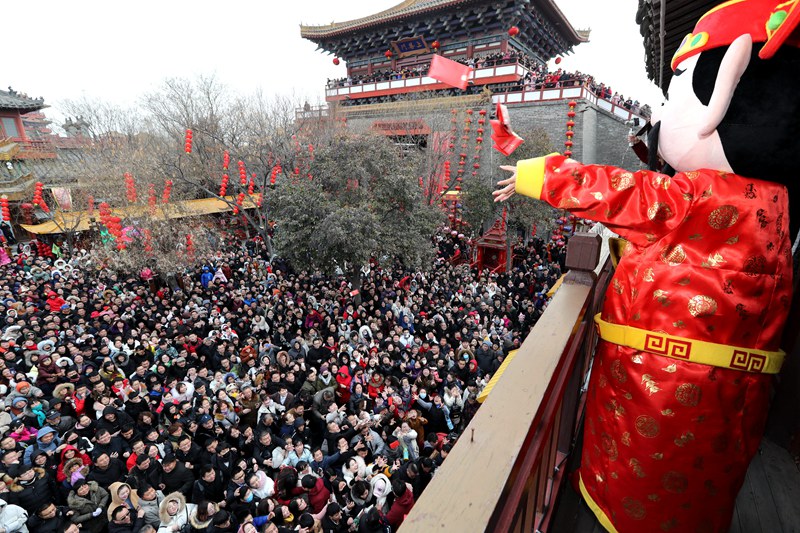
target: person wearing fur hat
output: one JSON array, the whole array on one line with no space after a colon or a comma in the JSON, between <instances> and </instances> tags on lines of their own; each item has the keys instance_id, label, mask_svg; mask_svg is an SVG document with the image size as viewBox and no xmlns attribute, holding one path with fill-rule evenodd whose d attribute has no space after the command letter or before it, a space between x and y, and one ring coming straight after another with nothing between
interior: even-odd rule
<instances>
[{"instance_id":1,"label":"person wearing fur hat","mask_svg":"<svg viewBox=\"0 0 800 533\"><path fill-rule=\"evenodd\" d=\"M122 505L128 508L131 513L136 513L136 510L139 509L139 499L137 490L132 488L127 483L119 482L115 482L110 485L108 491L111 497L111 503L107 510L107 518L112 522L112 513L116 507Z\"/></svg>"},{"instance_id":2,"label":"person wearing fur hat","mask_svg":"<svg viewBox=\"0 0 800 533\"><path fill-rule=\"evenodd\" d=\"M19 468L17 476L8 486L9 492L7 499L8 502L18 505L27 511L31 515L39 509L45 504L49 502L55 501L56 492L52 481L46 474L45 470L40 468L35 468L30 465L24 465Z\"/></svg>"},{"instance_id":3,"label":"person wearing fur hat","mask_svg":"<svg viewBox=\"0 0 800 533\"><path fill-rule=\"evenodd\" d=\"M189 523L190 516L195 514L197 506L191 503L187 503L184 496L180 493L175 492L168 495L159 507L159 516L161 521L157 533L177 533L185 524Z\"/></svg>"},{"instance_id":4,"label":"person wearing fur hat","mask_svg":"<svg viewBox=\"0 0 800 533\"><path fill-rule=\"evenodd\" d=\"M105 511L109 498L109 493L94 481L88 482L80 478L72 487L67 499L68 506L74 513L71 517L72 522L80 525L82 532L101 533L105 528L108 522Z\"/></svg>"}]
</instances>

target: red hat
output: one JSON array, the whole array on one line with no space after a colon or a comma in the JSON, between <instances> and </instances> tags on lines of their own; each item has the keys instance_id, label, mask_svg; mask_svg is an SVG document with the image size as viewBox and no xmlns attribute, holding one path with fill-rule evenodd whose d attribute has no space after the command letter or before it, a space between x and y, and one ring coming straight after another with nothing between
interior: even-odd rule
<instances>
[{"instance_id":1,"label":"red hat","mask_svg":"<svg viewBox=\"0 0 800 533\"><path fill-rule=\"evenodd\" d=\"M684 60L706 50L729 45L741 35L749 34L754 43L765 43L758 55L763 59L769 59L784 44L800 47L800 36L794 32L800 20L799 2L795 0L788 2L781 2L777 0L729 0L710 10L697 22L693 32L685 37L672 59L671 66L673 70Z\"/></svg>"}]
</instances>

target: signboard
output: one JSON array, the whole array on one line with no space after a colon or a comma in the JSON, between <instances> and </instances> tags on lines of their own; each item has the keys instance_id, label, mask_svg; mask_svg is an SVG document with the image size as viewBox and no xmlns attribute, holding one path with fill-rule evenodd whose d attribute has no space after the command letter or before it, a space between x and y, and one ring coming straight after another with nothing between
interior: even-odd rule
<instances>
[{"instance_id":1,"label":"signboard","mask_svg":"<svg viewBox=\"0 0 800 533\"><path fill-rule=\"evenodd\" d=\"M399 58L401 58L418 55L430 53L430 50L424 38L420 36L415 36L391 42L392 47Z\"/></svg>"}]
</instances>

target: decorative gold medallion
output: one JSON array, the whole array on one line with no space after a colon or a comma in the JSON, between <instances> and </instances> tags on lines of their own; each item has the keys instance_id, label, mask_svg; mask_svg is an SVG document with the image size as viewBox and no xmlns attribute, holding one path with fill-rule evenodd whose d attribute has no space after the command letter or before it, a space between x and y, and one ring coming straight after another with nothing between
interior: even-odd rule
<instances>
[{"instance_id":1,"label":"decorative gold medallion","mask_svg":"<svg viewBox=\"0 0 800 533\"><path fill-rule=\"evenodd\" d=\"M693 317L698 318L714 315L717 310L717 304L715 300L710 297L702 295L698 295L691 298L688 303L688 311Z\"/></svg>"},{"instance_id":2,"label":"decorative gold medallion","mask_svg":"<svg viewBox=\"0 0 800 533\"><path fill-rule=\"evenodd\" d=\"M634 175L630 172L622 172L614 174L610 177L611 185L612 189L618 191L622 191L630 188L635 186L635 180Z\"/></svg>"},{"instance_id":3,"label":"decorative gold medallion","mask_svg":"<svg viewBox=\"0 0 800 533\"><path fill-rule=\"evenodd\" d=\"M646 438L655 438L659 433L659 424L654 418L646 415L642 415L636 418L635 425L636 431L642 436Z\"/></svg>"},{"instance_id":4,"label":"decorative gold medallion","mask_svg":"<svg viewBox=\"0 0 800 533\"><path fill-rule=\"evenodd\" d=\"M646 516L646 511L644 505L640 501L630 497L625 497L622 501L623 508L625 512L631 519L636 520L643 520Z\"/></svg>"},{"instance_id":5,"label":"decorative gold medallion","mask_svg":"<svg viewBox=\"0 0 800 533\"><path fill-rule=\"evenodd\" d=\"M720 230L730 228L738 221L739 213L737 208L732 205L723 205L711 212L708 218L708 223L713 229Z\"/></svg>"},{"instance_id":6,"label":"decorative gold medallion","mask_svg":"<svg viewBox=\"0 0 800 533\"><path fill-rule=\"evenodd\" d=\"M694 407L698 405L702 396L702 390L698 385L690 383L686 383L679 386L675 392L675 396L679 403L687 407Z\"/></svg>"}]
</instances>

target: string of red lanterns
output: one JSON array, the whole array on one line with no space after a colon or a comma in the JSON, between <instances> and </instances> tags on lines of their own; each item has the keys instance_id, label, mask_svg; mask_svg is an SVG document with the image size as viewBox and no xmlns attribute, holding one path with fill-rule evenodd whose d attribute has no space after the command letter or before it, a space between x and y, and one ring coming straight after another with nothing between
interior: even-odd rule
<instances>
[{"instance_id":1,"label":"string of red lanterns","mask_svg":"<svg viewBox=\"0 0 800 533\"><path fill-rule=\"evenodd\" d=\"M94 203L95 203L93 195L89 195L87 199L87 212L89 217L93 217L94 213Z\"/></svg>"},{"instance_id":2,"label":"string of red lanterns","mask_svg":"<svg viewBox=\"0 0 800 533\"><path fill-rule=\"evenodd\" d=\"M229 176L228 174L224 174L223 173L219 192L219 196L223 197L226 196L229 182Z\"/></svg>"},{"instance_id":3,"label":"string of red lanterns","mask_svg":"<svg viewBox=\"0 0 800 533\"><path fill-rule=\"evenodd\" d=\"M567 139L564 143L566 149L564 153L566 157L572 157L572 148L574 144L572 140L574 136L574 129L575 124L574 119L576 115L575 110L577 103L573 100L568 103L569 108L569 112L567 114L569 120L567 122L567 130L565 134Z\"/></svg>"},{"instance_id":4,"label":"string of red lanterns","mask_svg":"<svg viewBox=\"0 0 800 533\"><path fill-rule=\"evenodd\" d=\"M240 187L247 187L247 174L244 162L240 160L237 164L238 164L238 168L240 181Z\"/></svg>"},{"instance_id":5,"label":"string of red lanterns","mask_svg":"<svg viewBox=\"0 0 800 533\"><path fill-rule=\"evenodd\" d=\"M43 182L36 182L34 190L33 204L39 206L45 213L49 213L49 208L46 203L43 199Z\"/></svg>"},{"instance_id":6,"label":"string of red lanterns","mask_svg":"<svg viewBox=\"0 0 800 533\"><path fill-rule=\"evenodd\" d=\"M228 151L226 149L223 154L223 170L228 170L230 162L230 155Z\"/></svg>"},{"instance_id":7,"label":"string of red lanterns","mask_svg":"<svg viewBox=\"0 0 800 533\"><path fill-rule=\"evenodd\" d=\"M144 249L147 254L152 254L153 250L152 245L152 237L150 229L143 229L143 239Z\"/></svg>"},{"instance_id":8,"label":"string of red lanterns","mask_svg":"<svg viewBox=\"0 0 800 533\"><path fill-rule=\"evenodd\" d=\"M2 220L6 222L10 222L11 220L8 198L5 194L0 199L0 210L2 213Z\"/></svg>"},{"instance_id":9,"label":"string of red lanterns","mask_svg":"<svg viewBox=\"0 0 800 533\"><path fill-rule=\"evenodd\" d=\"M169 202L172 190L173 184L174 183L170 180L166 180L162 196L162 203L165 204Z\"/></svg>"},{"instance_id":10,"label":"string of red lanterns","mask_svg":"<svg viewBox=\"0 0 800 533\"><path fill-rule=\"evenodd\" d=\"M193 135L193 133L191 129L186 129L185 134L185 153L190 154L192 153Z\"/></svg>"},{"instance_id":11,"label":"string of red lanterns","mask_svg":"<svg viewBox=\"0 0 800 533\"><path fill-rule=\"evenodd\" d=\"M126 191L127 199L129 203L135 203L137 200L137 196L136 192L135 185L132 174L127 171L124 175Z\"/></svg>"}]
</instances>

